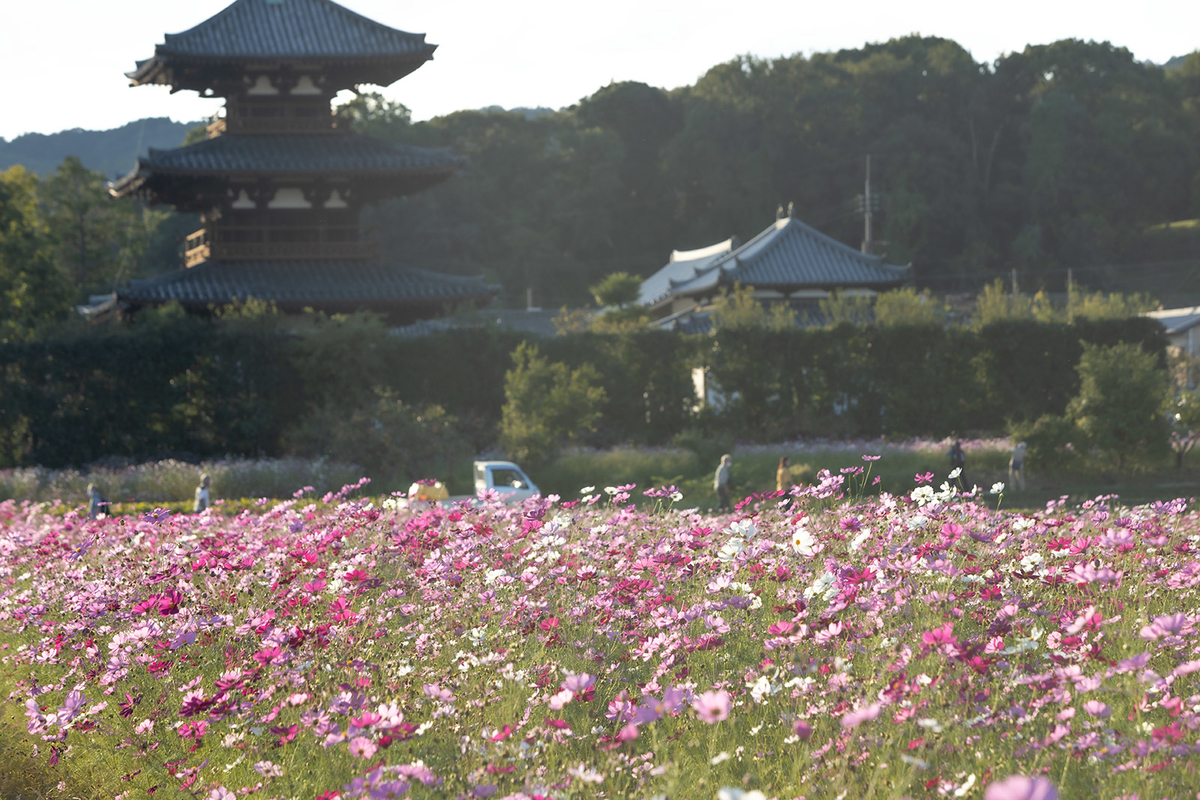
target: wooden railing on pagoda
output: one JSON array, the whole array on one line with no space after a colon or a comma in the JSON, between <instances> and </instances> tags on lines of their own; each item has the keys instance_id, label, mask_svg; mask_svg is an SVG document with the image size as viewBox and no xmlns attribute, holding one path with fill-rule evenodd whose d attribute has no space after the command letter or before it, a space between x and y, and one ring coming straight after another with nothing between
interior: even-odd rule
<instances>
[{"instance_id":1,"label":"wooden railing on pagoda","mask_svg":"<svg viewBox=\"0 0 1200 800\"><path fill-rule=\"evenodd\" d=\"M290 226L221 226L212 230L200 229L187 238L184 259L185 267L192 267L209 260L285 260L308 259L364 259L377 257L379 253L378 243L360 238L367 229L356 226L332 226L305 228Z\"/></svg>"},{"instance_id":2,"label":"wooden railing on pagoda","mask_svg":"<svg viewBox=\"0 0 1200 800\"><path fill-rule=\"evenodd\" d=\"M221 116L210 117L206 126L207 138L211 139L224 134L325 134L345 132L348 128L344 121L329 112L327 108L319 109L320 113L312 113L312 106L293 106L275 104L269 107L259 107L242 109L235 113L226 109Z\"/></svg>"}]
</instances>

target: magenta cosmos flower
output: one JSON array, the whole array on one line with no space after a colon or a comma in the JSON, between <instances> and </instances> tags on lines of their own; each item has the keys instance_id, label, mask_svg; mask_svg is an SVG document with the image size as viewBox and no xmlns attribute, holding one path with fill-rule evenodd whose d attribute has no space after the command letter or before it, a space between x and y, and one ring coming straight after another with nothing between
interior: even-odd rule
<instances>
[{"instance_id":1,"label":"magenta cosmos flower","mask_svg":"<svg viewBox=\"0 0 1200 800\"><path fill-rule=\"evenodd\" d=\"M724 690L704 692L695 698L692 705L701 720L709 724L714 724L728 718L732 703L730 695Z\"/></svg>"},{"instance_id":2,"label":"magenta cosmos flower","mask_svg":"<svg viewBox=\"0 0 1200 800\"><path fill-rule=\"evenodd\" d=\"M984 800L1057 800L1058 793L1054 785L1047 779L1040 777L1032 778L1018 775L1010 777L1001 782L994 782L988 786L985 793Z\"/></svg>"}]
</instances>

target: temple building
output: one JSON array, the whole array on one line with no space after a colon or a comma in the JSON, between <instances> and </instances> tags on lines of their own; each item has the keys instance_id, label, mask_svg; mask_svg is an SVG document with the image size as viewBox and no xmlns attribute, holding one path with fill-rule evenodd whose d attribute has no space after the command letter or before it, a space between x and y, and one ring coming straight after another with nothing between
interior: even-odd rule
<instances>
[{"instance_id":1,"label":"temple building","mask_svg":"<svg viewBox=\"0 0 1200 800\"><path fill-rule=\"evenodd\" d=\"M707 311L716 297L736 285L752 288L755 298L766 304L787 303L810 320L820 301L835 291L850 295L871 295L901 286L909 276L909 268L886 263L882 257L866 254L833 239L795 218L790 203L787 210L780 209L775 222L743 245L735 237L699 250L672 252L669 262L642 283L638 303L647 309L659 327L695 332L708 330Z\"/></svg>"},{"instance_id":2,"label":"temple building","mask_svg":"<svg viewBox=\"0 0 1200 800\"><path fill-rule=\"evenodd\" d=\"M206 141L171 150L151 149L134 170L110 185L113 196L129 196L199 214L204 227L188 236L183 266L172 273L119 288L113 300L124 309L176 301L195 311L247 298L272 301L284 312L310 307L329 312L377 309L399 323L437 316L448 306L485 303L500 290L477 279L445 275L407 265L403 253L383 253L358 224L361 207L384 199L419 192L449 178L463 161L448 150L410 146L356 134L330 109L335 93L364 84L390 85L425 64L437 49L423 36L386 27L327 0L239 0L185 33L168 34L152 56L127 74L133 86L160 84L226 100L223 112L208 125Z\"/></svg>"}]
</instances>

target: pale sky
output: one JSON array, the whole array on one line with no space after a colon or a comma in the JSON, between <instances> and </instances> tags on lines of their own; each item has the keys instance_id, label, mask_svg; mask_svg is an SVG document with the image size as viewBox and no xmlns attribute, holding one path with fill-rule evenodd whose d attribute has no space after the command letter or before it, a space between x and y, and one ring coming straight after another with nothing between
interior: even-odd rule
<instances>
[{"instance_id":1,"label":"pale sky","mask_svg":"<svg viewBox=\"0 0 1200 800\"><path fill-rule=\"evenodd\" d=\"M612 81L637 80L668 89L692 83L710 67L744 53L767 57L853 48L911 33L940 36L958 41L978 60L992 60L1004 53L1064 38L1106 41L1129 48L1138 59L1159 63L1200 48L1200 2L1193 0L1106 1L1016 0L968 3L957 0L860 0L853 2L798 0L611 0L605 3L570 3L559 0L426 0L422 2L347 0L342 5L392 27L425 34L438 48L434 59L384 92L412 109L416 120L489 105L561 108L572 104ZM230 4L225 0L0 0L0 136L9 139L26 132L48 133L73 128L109 129L143 117L167 116L180 121L195 121L216 111L221 101L200 99L193 91L171 95L165 87L129 87L123 73L151 54L165 32L183 32Z\"/></svg>"}]
</instances>

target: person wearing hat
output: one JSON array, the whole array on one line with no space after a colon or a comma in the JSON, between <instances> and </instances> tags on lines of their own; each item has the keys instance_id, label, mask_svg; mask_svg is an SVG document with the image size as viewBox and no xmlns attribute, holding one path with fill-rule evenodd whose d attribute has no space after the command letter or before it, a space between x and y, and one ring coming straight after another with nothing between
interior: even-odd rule
<instances>
[{"instance_id":1,"label":"person wearing hat","mask_svg":"<svg viewBox=\"0 0 1200 800\"><path fill-rule=\"evenodd\" d=\"M200 485L196 488L193 511L198 514L210 507L211 501L209 486L210 486L210 477L207 473L200 475Z\"/></svg>"}]
</instances>

